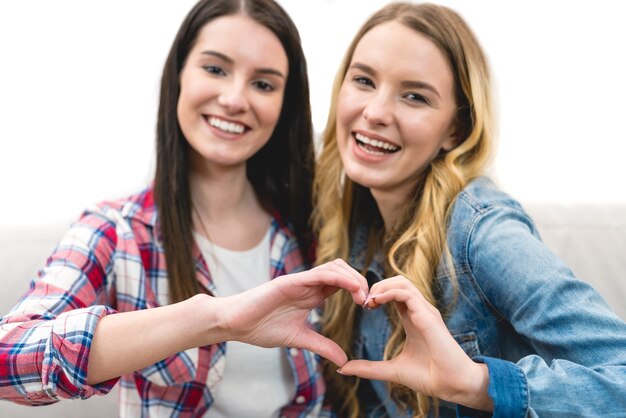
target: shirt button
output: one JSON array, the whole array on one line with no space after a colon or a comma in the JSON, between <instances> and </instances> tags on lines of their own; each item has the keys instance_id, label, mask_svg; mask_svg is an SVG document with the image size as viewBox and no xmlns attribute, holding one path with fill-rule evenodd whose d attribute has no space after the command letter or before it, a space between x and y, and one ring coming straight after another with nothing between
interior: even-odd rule
<instances>
[{"instance_id":1,"label":"shirt button","mask_svg":"<svg viewBox=\"0 0 626 418\"><path fill-rule=\"evenodd\" d=\"M290 355L295 357L296 356L298 355L299 351L297 348L290 348Z\"/></svg>"},{"instance_id":2,"label":"shirt button","mask_svg":"<svg viewBox=\"0 0 626 418\"><path fill-rule=\"evenodd\" d=\"M295 401L296 401L297 404L303 404L306 400L305 396L301 395L300 395L298 396L297 396Z\"/></svg>"}]
</instances>

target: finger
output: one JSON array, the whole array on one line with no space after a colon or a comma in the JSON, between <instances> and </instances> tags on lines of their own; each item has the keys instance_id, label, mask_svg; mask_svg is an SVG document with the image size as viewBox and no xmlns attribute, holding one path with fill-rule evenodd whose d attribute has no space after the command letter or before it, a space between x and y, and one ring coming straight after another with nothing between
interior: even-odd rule
<instances>
[{"instance_id":1,"label":"finger","mask_svg":"<svg viewBox=\"0 0 626 418\"><path fill-rule=\"evenodd\" d=\"M363 305L364 308L369 310L373 310L378 308L383 305L377 302L375 298L372 298L372 293L369 293Z\"/></svg>"},{"instance_id":2,"label":"finger","mask_svg":"<svg viewBox=\"0 0 626 418\"><path fill-rule=\"evenodd\" d=\"M392 288L381 292L372 293L370 296L371 299L375 300L376 303L381 304L385 304L391 301L400 302L405 303L412 297L414 292L412 292L409 290Z\"/></svg>"},{"instance_id":3,"label":"finger","mask_svg":"<svg viewBox=\"0 0 626 418\"><path fill-rule=\"evenodd\" d=\"M370 297L374 302L380 305L388 303L392 301L404 304L409 311L416 313L422 312L423 310L428 309L428 303L417 289L397 289L393 288L381 293L372 294Z\"/></svg>"},{"instance_id":4,"label":"finger","mask_svg":"<svg viewBox=\"0 0 626 418\"><path fill-rule=\"evenodd\" d=\"M367 281L361 274L342 259L336 259L334 260L323 264L315 268L318 268L341 272L352 278L359 283L364 290L368 290L369 288Z\"/></svg>"},{"instance_id":5,"label":"finger","mask_svg":"<svg viewBox=\"0 0 626 418\"><path fill-rule=\"evenodd\" d=\"M325 299L334 294L339 290L339 288L332 286L326 286L322 288L322 292L324 299Z\"/></svg>"},{"instance_id":6,"label":"finger","mask_svg":"<svg viewBox=\"0 0 626 418\"><path fill-rule=\"evenodd\" d=\"M329 263L334 268L338 269L354 279L358 283L360 287L360 292L352 294L354 302L362 306L365 302L369 293L369 285L365 277L347 263L342 259L336 259Z\"/></svg>"},{"instance_id":7,"label":"finger","mask_svg":"<svg viewBox=\"0 0 626 418\"><path fill-rule=\"evenodd\" d=\"M337 372L343 375L355 376L367 379L381 380L391 382L396 382L396 374L393 369L393 365L388 361L350 360L341 367Z\"/></svg>"},{"instance_id":8,"label":"finger","mask_svg":"<svg viewBox=\"0 0 626 418\"><path fill-rule=\"evenodd\" d=\"M344 289L351 293L353 300L358 304L363 304L366 298L367 294L359 280L352 274L348 273L341 267L337 265L327 265L322 269L309 270L309 276L307 280L307 284L312 285L333 286Z\"/></svg>"},{"instance_id":9,"label":"finger","mask_svg":"<svg viewBox=\"0 0 626 418\"><path fill-rule=\"evenodd\" d=\"M363 306L367 309L370 310L378 309L381 306L385 304L391 302L389 301L401 302L401 300L398 300L391 294L392 290L387 290L386 292L380 293L381 292L374 293L370 293L367 298Z\"/></svg>"},{"instance_id":10,"label":"finger","mask_svg":"<svg viewBox=\"0 0 626 418\"><path fill-rule=\"evenodd\" d=\"M370 290L370 294L382 293L390 289L395 289L399 288L408 289L412 289L416 287L411 281L406 278L402 276L395 276L380 281L374 284Z\"/></svg>"},{"instance_id":11,"label":"finger","mask_svg":"<svg viewBox=\"0 0 626 418\"><path fill-rule=\"evenodd\" d=\"M409 330L404 320L408 320L416 330L422 335L429 334L436 330L447 329L439 311L430 304L426 300L417 289L391 289L383 293L375 294L370 297L378 304L385 304L393 301L399 304L397 306L403 320L405 331L409 334Z\"/></svg>"},{"instance_id":12,"label":"finger","mask_svg":"<svg viewBox=\"0 0 626 418\"><path fill-rule=\"evenodd\" d=\"M342 268L345 272L358 281L362 289L367 293L369 290L369 285L365 277L359 272L342 259L337 259L333 261L338 267Z\"/></svg>"},{"instance_id":13,"label":"finger","mask_svg":"<svg viewBox=\"0 0 626 418\"><path fill-rule=\"evenodd\" d=\"M306 284L312 286L333 286L342 288L350 292L358 292L361 288L357 280L347 274L337 267L327 266L326 268L318 270L311 270L305 272L306 280Z\"/></svg>"},{"instance_id":14,"label":"finger","mask_svg":"<svg viewBox=\"0 0 626 418\"><path fill-rule=\"evenodd\" d=\"M396 276L384 280L373 285L369 295L369 299L373 299L374 304L367 303L373 307L377 304L388 303L389 299L384 298L380 300L379 296L392 290L402 290L408 293L401 293L404 295L398 299L393 299L397 302L404 302L408 304L408 308L412 310L426 309L432 312L438 312L437 308L430 304L415 285L403 276Z\"/></svg>"},{"instance_id":15,"label":"finger","mask_svg":"<svg viewBox=\"0 0 626 418\"><path fill-rule=\"evenodd\" d=\"M294 340L294 346L311 351L327 359L340 367L345 364L348 360L346 353L333 341L308 328L300 335L300 338Z\"/></svg>"}]
</instances>

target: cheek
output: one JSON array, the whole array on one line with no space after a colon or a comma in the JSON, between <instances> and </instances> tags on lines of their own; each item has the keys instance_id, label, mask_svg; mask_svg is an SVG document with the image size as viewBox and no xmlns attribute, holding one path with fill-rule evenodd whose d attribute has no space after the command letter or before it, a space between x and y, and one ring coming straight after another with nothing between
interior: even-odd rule
<instances>
[{"instance_id":1,"label":"cheek","mask_svg":"<svg viewBox=\"0 0 626 418\"><path fill-rule=\"evenodd\" d=\"M344 85L341 89L338 95L336 109L337 120L337 124L345 127L349 123L352 118L354 113L354 109L356 101L354 97L350 94L349 89Z\"/></svg>"},{"instance_id":2,"label":"cheek","mask_svg":"<svg viewBox=\"0 0 626 418\"><path fill-rule=\"evenodd\" d=\"M188 101L186 97L181 90L177 103L177 107L176 109L178 122L184 134L189 120L190 113Z\"/></svg>"},{"instance_id":3,"label":"cheek","mask_svg":"<svg viewBox=\"0 0 626 418\"><path fill-rule=\"evenodd\" d=\"M200 88L196 88L183 78L181 81L180 91L177 103L177 116L181 124L191 119L193 111L195 106L200 100L199 96L203 90Z\"/></svg>"},{"instance_id":4,"label":"cheek","mask_svg":"<svg viewBox=\"0 0 626 418\"><path fill-rule=\"evenodd\" d=\"M343 170L348 177L352 179L353 173L352 165L349 156L348 148L346 143L340 139L337 139L337 149Z\"/></svg>"},{"instance_id":5,"label":"cheek","mask_svg":"<svg viewBox=\"0 0 626 418\"><path fill-rule=\"evenodd\" d=\"M336 129L335 132L337 144L339 150L342 155L347 147L348 140L349 134L349 130L346 125L345 121L340 117L338 112L337 117Z\"/></svg>"},{"instance_id":6,"label":"cheek","mask_svg":"<svg viewBox=\"0 0 626 418\"><path fill-rule=\"evenodd\" d=\"M412 144L421 148L426 149L434 147L438 147L441 138L442 132L439 121L433 119L433 118L426 115L415 112L398 117L399 122L398 125L401 135L408 144Z\"/></svg>"},{"instance_id":7,"label":"cheek","mask_svg":"<svg viewBox=\"0 0 626 418\"><path fill-rule=\"evenodd\" d=\"M274 129L279 120L282 108L283 101L282 97L278 96L278 97L260 101L258 104L259 113L261 120L263 124L267 125L268 128Z\"/></svg>"}]
</instances>

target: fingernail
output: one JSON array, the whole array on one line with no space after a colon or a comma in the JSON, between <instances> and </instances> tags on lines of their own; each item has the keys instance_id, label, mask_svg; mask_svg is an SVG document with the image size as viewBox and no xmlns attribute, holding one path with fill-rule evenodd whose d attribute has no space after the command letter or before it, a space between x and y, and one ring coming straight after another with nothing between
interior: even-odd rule
<instances>
[{"instance_id":1,"label":"fingernail","mask_svg":"<svg viewBox=\"0 0 626 418\"><path fill-rule=\"evenodd\" d=\"M361 288L359 293L361 297L365 300L365 304L367 301L367 297L363 289L362 290Z\"/></svg>"},{"instance_id":2,"label":"fingernail","mask_svg":"<svg viewBox=\"0 0 626 418\"><path fill-rule=\"evenodd\" d=\"M337 373L341 375L346 375L342 372L341 368L340 368L336 370Z\"/></svg>"}]
</instances>

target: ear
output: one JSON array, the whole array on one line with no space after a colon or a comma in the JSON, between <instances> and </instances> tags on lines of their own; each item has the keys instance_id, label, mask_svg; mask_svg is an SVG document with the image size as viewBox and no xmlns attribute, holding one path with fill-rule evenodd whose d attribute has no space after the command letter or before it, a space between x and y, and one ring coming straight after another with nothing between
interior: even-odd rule
<instances>
[{"instance_id":1,"label":"ear","mask_svg":"<svg viewBox=\"0 0 626 418\"><path fill-rule=\"evenodd\" d=\"M453 124L448 130L448 132L441 145L441 150L447 152L451 151L453 149L460 143L457 132L456 128Z\"/></svg>"}]
</instances>

